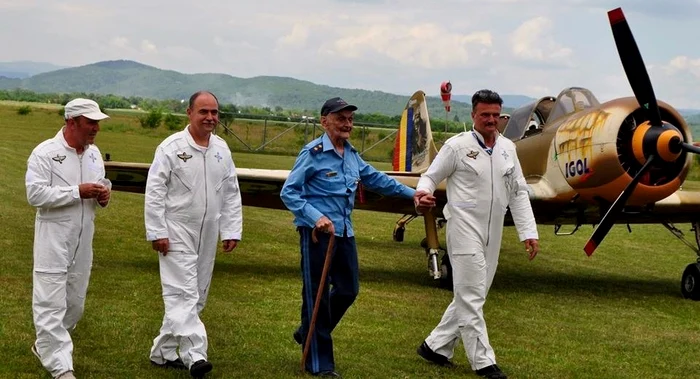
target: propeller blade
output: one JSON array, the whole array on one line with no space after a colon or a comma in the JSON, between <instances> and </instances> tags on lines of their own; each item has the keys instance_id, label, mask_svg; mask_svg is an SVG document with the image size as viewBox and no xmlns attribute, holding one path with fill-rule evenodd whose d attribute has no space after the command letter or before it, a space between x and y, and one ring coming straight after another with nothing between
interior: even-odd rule
<instances>
[{"instance_id":1,"label":"propeller blade","mask_svg":"<svg viewBox=\"0 0 700 379\"><path fill-rule=\"evenodd\" d=\"M686 151L698 154L700 154L700 146L695 146L695 145L684 142L681 143L681 148Z\"/></svg>"},{"instance_id":2,"label":"propeller blade","mask_svg":"<svg viewBox=\"0 0 700 379\"><path fill-rule=\"evenodd\" d=\"M627 22L621 8L617 8L608 12L608 16L620 59L631 87L640 106L647 110L647 116L652 126L660 126L662 122L657 101L654 94L653 88L640 52Z\"/></svg>"},{"instance_id":3,"label":"propeller blade","mask_svg":"<svg viewBox=\"0 0 700 379\"><path fill-rule=\"evenodd\" d=\"M650 155L646 162L608 210L601 221L596 228L584 248L584 250L588 256L592 255L595 250L600 244L612 227L627 201L633 192L642 176L649 168L651 163L654 159L654 155Z\"/></svg>"}]
</instances>

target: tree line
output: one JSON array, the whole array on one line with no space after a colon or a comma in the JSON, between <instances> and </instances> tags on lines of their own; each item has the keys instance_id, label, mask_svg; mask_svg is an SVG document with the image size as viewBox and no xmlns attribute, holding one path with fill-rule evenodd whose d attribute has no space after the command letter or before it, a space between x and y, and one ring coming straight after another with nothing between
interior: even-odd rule
<instances>
[{"instance_id":1,"label":"tree line","mask_svg":"<svg viewBox=\"0 0 700 379\"><path fill-rule=\"evenodd\" d=\"M166 114L171 113L185 113L188 105L187 100L177 99L169 99L161 100L136 96L127 97L109 94L102 94L81 92L63 93L41 93L23 89L13 89L9 90L0 90L0 100L7 100L23 102L35 102L64 105L72 99L78 97L94 99L102 107L108 109L135 109ZM280 106L270 107L241 106L229 103L219 105L223 122L237 118L244 119L256 119L278 121L302 122L309 117L319 119L319 110L312 111L306 110L284 109ZM356 126L373 126L391 128L397 128L400 122L401 116L396 114L392 116L376 113L365 113L357 112L354 117ZM456 117L447 124L447 132L460 132L465 126ZM433 130L444 131L446 120L432 117L431 124ZM471 127L468 123L467 128Z\"/></svg>"}]
</instances>

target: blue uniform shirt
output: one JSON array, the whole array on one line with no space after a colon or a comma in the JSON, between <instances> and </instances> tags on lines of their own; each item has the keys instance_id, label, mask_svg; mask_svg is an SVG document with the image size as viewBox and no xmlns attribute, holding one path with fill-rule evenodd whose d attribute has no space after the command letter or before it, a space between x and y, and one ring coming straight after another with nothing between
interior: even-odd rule
<instances>
[{"instance_id":1,"label":"blue uniform shirt","mask_svg":"<svg viewBox=\"0 0 700 379\"><path fill-rule=\"evenodd\" d=\"M343 236L344 230L349 238L354 236L351 219L351 213L354 207L355 193L361 180L363 186L386 196L394 196L412 198L415 192L413 188L406 186L382 172L377 170L363 160L355 149L346 140L343 157L336 152L327 134L323 135L305 146L300 152L292 169L281 191L281 197L286 206L295 216L294 225L313 228L318 220L325 215L333 222L336 236Z\"/></svg>"}]
</instances>

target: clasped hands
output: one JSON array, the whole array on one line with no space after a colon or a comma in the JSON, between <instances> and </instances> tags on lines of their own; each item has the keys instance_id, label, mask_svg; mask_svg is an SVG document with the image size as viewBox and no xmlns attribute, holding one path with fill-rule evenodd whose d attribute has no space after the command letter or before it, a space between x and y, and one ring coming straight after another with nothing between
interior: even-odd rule
<instances>
[{"instance_id":1,"label":"clasped hands","mask_svg":"<svg viewBox=\"0 0 700 379\"><path fill-rule=\"evenodd\" d=\"M413 199L414 199L414 204L418 213L421 214L427 212L436 205L436 200L435 196L424 190L419 190L415 192Z\"/></svg>"}]
</instances>

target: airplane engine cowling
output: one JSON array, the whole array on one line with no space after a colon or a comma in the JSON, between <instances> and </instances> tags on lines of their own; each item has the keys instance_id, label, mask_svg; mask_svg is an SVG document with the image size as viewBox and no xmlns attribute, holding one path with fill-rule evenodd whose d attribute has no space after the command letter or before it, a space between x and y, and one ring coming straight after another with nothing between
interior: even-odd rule
<instances>
[{"instance_id":1,"label":"airplane engine cowling","mask_svg":"<svg viewBox=\"0 0 700 379\"><path fill-rule=\"evenodd\" d=\"M650 154L654 154L657 158L651 163L651 168L642 178L627 203L629 205L641 205L655 202L667 197L677 190L685 179L692 157L683 151L678 151L674 143L681 136L686 141L692 141L690 131L682 116L668 104L659 101L661 116L665 123L663 130L657 129L649 130L645 113L634 97L615 100L602 104L600 108L586 110L572 115L558 128L554 140L555 158L562 173L568 184L585 200L603 200L612 203L632 180L634 176L641 168Z\"/></svg>"}]
</instances>

